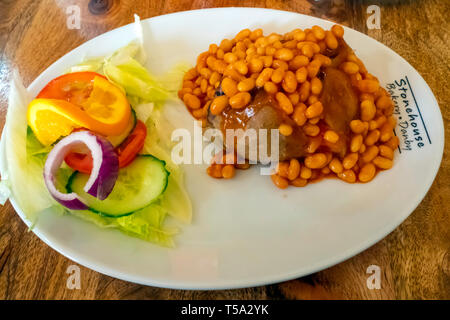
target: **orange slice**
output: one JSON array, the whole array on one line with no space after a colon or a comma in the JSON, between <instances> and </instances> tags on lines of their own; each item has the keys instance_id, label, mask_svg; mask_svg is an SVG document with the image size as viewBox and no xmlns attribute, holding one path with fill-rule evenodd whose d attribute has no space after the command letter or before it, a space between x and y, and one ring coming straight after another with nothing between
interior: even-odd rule
<instances>
[{"instance_id":1,"label":"orange slice","mask_svg":"<svg viewBox=\"0 0 450 320\"><path fill-rule=\"evenodd\" d=\"M131 114L130 106L123 92L113 84L107 80L101 77L95 77L91 94L87 99L77 104L72 103L65 100L53 99L35 99L28 105L28 123L31 128L40 142L45 145L50 145L60 138L69 134L76 128L82 127L105 136L118 135L122 133L127 127Z\"/></svg>"}]
</instances>

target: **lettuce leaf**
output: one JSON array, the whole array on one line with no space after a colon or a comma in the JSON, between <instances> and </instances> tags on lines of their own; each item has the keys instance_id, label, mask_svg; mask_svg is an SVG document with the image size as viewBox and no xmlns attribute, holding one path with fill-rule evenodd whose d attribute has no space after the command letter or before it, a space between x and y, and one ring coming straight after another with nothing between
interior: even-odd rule
<instances>
[{"instance_id":1,"label":"lettuce leaf","mask_svg":"<svg viewBox=\"0 0 450 320\"><path fill-rule=\"evenodd\" d=\"M43 177L43 166L45 159L41 152L43 147L39 142L29 139L28 140L27 121L26 117L28 104L31 100L18 75L14 74L11 84L6 120L6 124L4 129L7 138L5 142L6 172L2 172L2 180L7 179L10 189L12 195L30 222L34 224L39 212L40 212L56 203L49 194L46 188Z\"/></svg>"}]
</instances>

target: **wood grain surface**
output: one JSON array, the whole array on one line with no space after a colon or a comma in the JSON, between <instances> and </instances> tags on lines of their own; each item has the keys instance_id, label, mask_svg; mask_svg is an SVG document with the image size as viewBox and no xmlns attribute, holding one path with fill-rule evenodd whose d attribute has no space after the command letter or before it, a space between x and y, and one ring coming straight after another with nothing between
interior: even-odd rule
<instances>
[{"instance_id":1,"label":"wood grain surface","mask_svg":"<svg viewBox=\"0 0 450 320\"><path fill-rule=\"evenodd\" d=\"M88 40L112 29L133 22L133 13L138 13L142 19L173 12L202 8L232 6L264 7L297 12L328 19L347 25L380 41L401 55L423 76L438 100L444 119L446 140L443 161L438 175L426 197L409 218L387 237L364 252L338 265L304 278L268 286L236 290L210 291L185 291L154 288L121 281L98 273L81 266L81 290L66 288L68 266L74 263L49 247L28 230L9 203L0 208L0 299L285 299L450 299L450 157L449 126L450 114L448 82L450 68L449 39L450 2L446 0L365 1L335 0L292 0L288 1L274 0L229 1L197 0L143 1L120 0L115 1L99 0L0 0L0 123L3 128L7 107L8 84L13 68L18 68L26 85L64 54ZM381 30L368 30L366 26L367 6L375 3L381 7ZM66 7L75 4L81 7L81 30L69 30L66 26ZM380 266L382 275L381 289L369 290L366 285L366 268L373 264Z\"/></svg>"}]
</instances>

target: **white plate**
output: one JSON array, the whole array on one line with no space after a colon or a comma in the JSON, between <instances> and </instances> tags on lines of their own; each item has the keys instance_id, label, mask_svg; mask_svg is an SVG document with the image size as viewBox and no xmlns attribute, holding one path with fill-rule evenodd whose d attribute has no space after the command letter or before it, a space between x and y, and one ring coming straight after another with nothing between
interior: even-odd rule
<instances>
[{"instance_id":1,"label":"white plate","mask_svg":"<svg viewBox=\"0 0 450 320\"><path fill-rule=\"evenodd\" d=\"M365 63L369 71L378 77L383 85L399 83L393 92L399 107L399 123L408 120L409 126L404 133L412 140L409 151L399 127L397 133L401 139L401 155L397 151L394 168L378 175L371 183L350 185L334 179L325 181L300 189L292 188L282 191L275 188L268 177L259 175L256 168L240 173L232 181L219 181L208 178L203 167L195 166L186 167L187 188L193 200L194 218L191 226L187 226L176 240L178 244L177 249L165 249L124 235L117 231L100 229L91 224L70 216L58 216L51 212L41 216L33 232L55 250L86 267L117 278L148 285L173 288L196 289L213 289L255 286L291 279L315 272L345 260L373 245L397 227L418 205L431 185L438 170L442 156L444 143L443 122L437 102L424 80L407 62L387 47L359 32L345 27L345 39ZM263 28L265 33L290 31L295 28L306 28L316 24L328 29L332 26L330 22L309 16L273 10L244 8L222 8L182 12L143 20L146 48L150 57L149 68L157 72L168 70L175 62L188 61L194 64L197 55L208 48L209 44L231 36L244 28ZM126 44L135 37L132 24L109 32L87 42L55 62L29 86L30 93L36 94L48 81L64 72L66 68L79 62L86 56L97 56L107 54ZM21 210L12 199L12 204L23 220L28 223ZM423 146L419 147L415 138L422 139ZM406 109L404 99L410 105ZM410 121L408 113L415 118ZM414 137L413 129L419 133Z\"/></svg>"}]
</instances>

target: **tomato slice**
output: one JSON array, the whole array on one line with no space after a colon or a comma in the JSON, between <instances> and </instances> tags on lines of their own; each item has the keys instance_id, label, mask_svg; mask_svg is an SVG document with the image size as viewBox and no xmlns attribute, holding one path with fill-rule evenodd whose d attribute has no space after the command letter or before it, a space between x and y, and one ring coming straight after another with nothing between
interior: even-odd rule
<instances>
[{"instance_id":1,"label":"tomato slice","mask_svg":"<svg viewBox=\"0 0 450 320\"><path fill-rule=\"evenodd\" d=\"M147 130L145 125L142 121L138 120L135 127L131 133L122 144L119 145L115 150L118 155L120 168L124 167L131 163L137 155L142 149L144 145L145 139L147 135ZM72 152L65 157L65 161L69 167L77 171L84 173L90 174L92 169L92 158L90 154L83 154Z\"/></svg>"},{"instance_id":2,"label":"tomato slice","mask_svg":"<svg viewBox=\"0 0 450 320\"><path fill-rule=\"evenodd\" d=\"M50 81L40 92L37 96L37 98L55 99L67 100L66 101L79 105L88 98L93 88L93 81L96 76L106 79L103 75L95 72L75 72L62 75Z\"/></svg>"},{"instance_id":3,"label":"tomato slice","mask_svg":"<svg viewBox=\"0 0 450 320\"><path fill-rule=\"evenodd\" d=\"M147 133L147 129L145 125L142 121L138 120L136 125L134 129L124 142L115 149L118 154L119 160L119 167L124 167L131 163L143 147Z\"/></svg>"}]
</instances>

